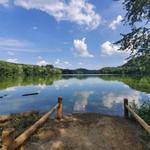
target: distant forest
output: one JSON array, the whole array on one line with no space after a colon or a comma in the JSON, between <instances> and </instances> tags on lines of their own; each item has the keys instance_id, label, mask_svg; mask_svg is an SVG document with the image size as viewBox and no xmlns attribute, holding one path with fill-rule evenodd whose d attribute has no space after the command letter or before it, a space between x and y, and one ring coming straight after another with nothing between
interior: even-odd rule
<instances>
[{"instance_id":1,"label":"distant forest","mask_svg":"<svg viewBox=\"0 0 150 150\"><path fill-rule=\"evenodd\" d=\"M6 77L9 76L50 76L65 74L116 74L135 75L150 75L150 55L145 55L147 56L142 56L134 58L133 58L130 60L125 64L121 66L115 67L107 67L97 70L91 70L83 69L83 68L72 70L70 69L66 69L56 68L52 65L41 66L35 65L31 65L19 64L11 63L3 61L0 61L0 76Z\"/></svg>"},{"instance_id":2,"label":"distant forest","mask_svg":"<svg viewBox=\"0 0 150 150\"><path fill-rule=\"evenodd\" d=\"M150 75L150 55L144 55L146 56L141 56L133 58L130 60L125 64L121 66L117 67L106 67L99 70L98 73L103 74L124 74L139 75Z\"/></svg>"},{"instance_id":3,"label":"distant forest","mask_svg":"<svg viewBox=\"0 0 150 150\"><path fill-rule=\"evenodd\" d=\"M81 69L72 70L66 69L62 70L62 73L65 74L119 74L136 75L150 75L150 55L144 55L146 56L141 56L134 58L133 58L130 60L125 64L121 66L115 67L105 67L99 70L90 70L79 68Z\"/></svg>"},{"instance_id":4,"label":"distant forest","mask_svg":"<svg viewBox=\"0 0 150 150\"><path fill-rule=\"evenodd\" d=\"M35 65L31 65L19 64L11 63L3 61L0 61L0 76L6 77L9 76L7 77L14 76L46 76L59 74L63 73L61 71L61 69L56 68L52 65L41 66Z\"/></svg>"}]
</instances>

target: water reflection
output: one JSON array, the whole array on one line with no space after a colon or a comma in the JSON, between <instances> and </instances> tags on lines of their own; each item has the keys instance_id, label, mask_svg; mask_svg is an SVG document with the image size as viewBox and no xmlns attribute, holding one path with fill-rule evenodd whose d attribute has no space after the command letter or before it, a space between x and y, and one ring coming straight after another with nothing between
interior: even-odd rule
<instances>
[{"instance_id":1,"label":"water reflection","mask_svg":"<svg viewBox=\"0 0 150 150\"><path fill-rule=\"evenodd\" d=\"M134 100L139 106L142 102L150 99L150 78L148 77L137 78L131 77L109 76L77 76L79 77L73 76L57 76L59 77L45 78L40 78L36 77L32 78L8 78L4 80L0 79L0 96L6 95L2 98L0 98L0 114L5 114L26 111L33 110L46 111L51 107L56 104L58 95L63 97L64 112L97 112L121 115L122 113L122 103L124 98L128 98L130 102ZM40 94L34 96L22 97L22 94L30 93L37 92Z\"/></svg>"},{"instance_id":2,"label":"water reflection","mask_svg":"<svg viewBox=\"0 0 150 150\"><path fill-rule=\"evenodd\" d=\"M93 94L95 92L91 91L80 91L82 92L77 92L74 97L74 100L75 102L73 110L76 112L82 112L83 111L84 112L88 103L88 100L89 96Z\"/></svg>"}]
</instances>

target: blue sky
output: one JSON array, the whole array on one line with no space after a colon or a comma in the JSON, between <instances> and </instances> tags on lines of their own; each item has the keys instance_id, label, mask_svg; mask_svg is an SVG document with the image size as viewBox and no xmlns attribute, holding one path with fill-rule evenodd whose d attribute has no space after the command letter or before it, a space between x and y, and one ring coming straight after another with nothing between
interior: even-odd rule
<instances>
[{"instance_id":1,"label":"blue sky","mask_svg":"<svg viewBox=\"0 0 150 150\"><path fill-rule=\"evenodd\" d=\"M114 42L120 39L120 33L126 33L130 30L128 26L123 26L122 20L125 14L122 6L121 1L104 0L0 0L0 60L5 60L11 62L30 64L36 64L41 65L52 64L55 66L65 68L79 68L98 69L107 66L117 66L123 64L129 53L118 51L119 46L112 44Z\"/></svg>"}]
</instances>

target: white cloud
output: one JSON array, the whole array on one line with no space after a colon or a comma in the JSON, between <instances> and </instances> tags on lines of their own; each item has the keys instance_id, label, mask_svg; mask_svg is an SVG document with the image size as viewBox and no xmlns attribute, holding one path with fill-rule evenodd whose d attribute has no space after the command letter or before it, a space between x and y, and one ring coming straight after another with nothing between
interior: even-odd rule
<instances>
[{"instance_id":1,"label":"white cloud","mask_svg":"<svg viewBox=\"0 0 150 150\"><path fill-rule=\"evenodd\" d=\"M45 66L49 63L48 62L44 60L41 60L37 62L37 65L41 66Z\"/></svg>"},{"instance_id":2,"label":"white cloud","mask_svg":"<svg viewBox=\"0 0 150 150\"><path fill-rule=\"evenodd\" d=\"M85 43L85 39L87 38L84 38L81 40L78 39L74 40L74 49L79 56L84 57L95 57L91 54L90 54L87 48L87 44Z\"/></svg>"},{"instance_id":3,"label":"white cloud","mask_svg":"<svg viewBox=\"0 0 150 150\"><path fill-rule=\"evenodd\" d=\"M23 52L35 52L38 50L34 48L33 49L33 44L30 42L24 40L20 40L11 38L6 38L0 37L0 50L7 51L7 52L10 56L14 51Z\"/></svg>"},{"instance_id":4,"label":"white cloud","mask_svg":"<svg viewBox=\"0 0 150 150\"><path fill-rule=\"evenodd\" d=\"M69 65L70 63L68 61L64 61L64 64Z\"/></svg>"},{"instance_id":5,"label":"white cloud","mask_svg":"<svg viewBox=\"0 0 150 150\"><path fill-rule=\"evenodd\" d=\"M11 59L13 58L8 59L6 60L7 62L18 63L18 59L16 58Z\"/></svg>"},{"instance_id":6,"label":"white cloud","mask_svg":"<svg viewBox=\"0 0 150 150\"><path fill-rule=\"evenodd\" d=\"M123 19L124 18L120 15L118 15L116 19L112 21L109 25L109 29L110 28L113 30L115 30L119 24L120 24Z\"/></svg>"},{"instance_id":7,"label":"white cloud","mask_svg":"<svg viewBox=\"0 0 150 150\"><path fill-rule=\"evenodd\" d=\"M59 51L57 50L53 50L55 49L51 50L46 48L36 47L38 46L33 43L29 41L16 39L10 38L8 38L0 37L0 50L2 51L6 51L8 54L8 51L10 56L10 52L14 53L14 51L19 52L27 52L31 53L42 52L46 52Z\"/></svg>"},{"instance_id":8,"label":"white cloud","mask_svg":"<svg viewBox=\"0 0 150 150\"><path fill-rule=\"evenodd\" d=\"M61 61L60 59L56 59L56 61L54 63L56 67L63 68L67 68L72 66L72 65L70 62L66 61Z\"/></svg>"},{"instance_id":9,"label":"white cloud","mask_svg":"<svg viewBox=\"0 0 150 150\"><path fill-rule=\"evenodd\" d=\"M9 3L9 0L0 0L0 5L2 5L6 7L8 7Z\"/></svg>"},{"instance_id":10,"label":"white cloud","mask_svg":"<svg viewBox=\"0 0 150 150\"><path fill-rule=\"evenodd\" d=\"M88 28L90 29L94 29L98 27L101 21L101 16L95 12L95 6L92 4L84 0L72 0L68 1L58 0L44 0L46 1L40 0L19 0L15 0L14 3L15 5L20 6L26 9L34 9L39 10L45 12L50 15L54 17L57 21L61 21L66 20L68 21L77 23L79 25L84 25Z\"/></svg>"},{"instance_id":11,"label":"white cloud","mask_svg":"<svg viewBox=\"0 0 150 150\"><path fill-rule=\"evenodd\" d=\"M20 41L15 39L7 38L1 38L0 36L0 47L18 47L16 48L26 47L26 46L30 44L24 41Z\"/></svg>"},{"instance_id":12,"label":"white cloud","mask_svg":"<svg viewBox=\"0 0 150 150\"><path fill-rule=\"evenodd\" d=\"M117 45L112 44L110 41L108 41L104 42L101 46L102 51L101 49L102 54L107 55L111 56L110 55L125 53L124 51L120 51L119 48L119 46Z\"/></svg>"},{"instance_id":13,"label":"white cloud","mask_svg":"<svg viewBox=\"0 0 150 150\"><path fill-rule=\"evenodd\" d=\"M55 63L56 65L60 64L60 59L56 59Z\"/></svg>"}]
</instances>

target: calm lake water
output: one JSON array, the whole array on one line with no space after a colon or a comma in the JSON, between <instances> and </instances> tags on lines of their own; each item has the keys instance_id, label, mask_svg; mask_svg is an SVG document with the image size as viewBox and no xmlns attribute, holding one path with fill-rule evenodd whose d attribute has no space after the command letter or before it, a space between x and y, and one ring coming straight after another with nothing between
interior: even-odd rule
<instances>
[{"instance_id":1,"label":"calm lake water","mask_svg":"<svg viewBox=\"0 0 150 150\"><path fill-rule=\"evenodd\" d=\"M0 97L3 96L5 97L0 98L0 114L8 114L12 113L29 111L31 110L46 111L48 110L57 103L57 97L62 95L63 99L63 108L65 113L80 112L99 112L107 114L118 115L122 115L122 111L123 105L122 103L124 98L128 98L131 103L134 99L136 104L140 105L145 101L150 100L150 77L131 77L109 76L63 76L65 77L45 78L26 78L4 79L0 79ZM40 94L36 95L23 97L23 94L31 93L33 92L37 92Z\"/></svg>"}]
</instances>

